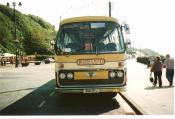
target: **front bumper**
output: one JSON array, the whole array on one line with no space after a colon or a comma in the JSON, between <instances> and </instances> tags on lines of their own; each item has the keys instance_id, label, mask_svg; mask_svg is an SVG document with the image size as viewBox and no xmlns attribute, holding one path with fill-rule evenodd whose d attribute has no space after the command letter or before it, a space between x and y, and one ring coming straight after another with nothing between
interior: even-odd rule
<instances>
[{"instance_id":1,"label":"front bumper","mask_svg":"<svg viewBox=\"0 0 175 119\"><path fill-rule=\"evenodd\" d=\"M82 87L84 88L80 87L61 87L57 88L58 92L63 93L98 93L113 92L121 92L126 91L126 87L125 86L123 87Z\"/></svg>"}]
</instances>

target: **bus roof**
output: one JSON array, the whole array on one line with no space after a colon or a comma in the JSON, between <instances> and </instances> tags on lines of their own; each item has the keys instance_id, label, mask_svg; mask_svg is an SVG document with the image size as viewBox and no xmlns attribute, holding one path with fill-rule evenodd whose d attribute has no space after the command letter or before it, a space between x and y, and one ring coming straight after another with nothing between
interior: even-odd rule
<instances>
[{"instance_id":1,"label":"bus roof","mask_svg":"<svg viewBox=\"0 0 175 119\"><path fill-rule=\"evenodd\" d=\"M83 22L94 21L110 21L114 22L119 23L119 22L116 18L104 16L84 16L82 17L76 17L65 19L60 22L60 25L63 25L69 23Z\"/></svg>"}]
</instances>

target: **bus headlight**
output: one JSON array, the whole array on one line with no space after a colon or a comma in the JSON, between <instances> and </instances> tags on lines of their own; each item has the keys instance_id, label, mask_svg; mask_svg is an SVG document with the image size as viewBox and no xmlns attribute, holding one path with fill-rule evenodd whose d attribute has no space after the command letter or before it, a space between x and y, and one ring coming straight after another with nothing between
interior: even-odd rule
<instances>
[{"instance_id":1,"label":"bus headlight","mask_svg":"<svg viewBox=\"0 0 175 119\"><path fill-rule=\"evenodd\" d=\"M121 77L125 76L124 75L123 71L117 71L117 77L121 78Z\"/></svg>"},{"instance_id":2,"label":"bus headlight","mask_svg":"<svg viewBox=\"0 0 175 119\"><path fill-rule=\"evenodd\" d=\"M68 73L67 76L68 79L73 79L73 73Z\"/></svg>"},{"instance_id":3,"label":"bus headlight","mask_svg":"<svg viewBox=\"0 0 175 119\"><path fill-rule=\"evenodd\" d=\"M110 71L112 72L109 72L109 77L111 78L115 78L116 77L116 73L114 71Z\"/></svg>"},{"instance_id":4,"label":"bus headlight","mask_svg":"<svg viewBox=\"0 0 175 119\"><path fill-rule=\"evenodd\" d=\"M66 78L66 74L64 73L60 73L59 75L60 79L65 79Z\"/></svg>"}]
</instances>

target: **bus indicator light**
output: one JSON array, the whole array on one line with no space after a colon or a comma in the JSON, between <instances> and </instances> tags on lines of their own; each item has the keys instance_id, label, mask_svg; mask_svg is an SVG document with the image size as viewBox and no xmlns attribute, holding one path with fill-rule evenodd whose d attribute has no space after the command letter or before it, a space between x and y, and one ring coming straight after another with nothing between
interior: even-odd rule
<instances>
[{"instance_id":1,"label":"bus indicator light","mask_svg":"<svg viewBox=\"0 0 175 119\"><path fill-rule=\"evenodd\" d=\"M64 64L62 63L60 63L59 66L60 69L63 69L64 68Z\"/></svg>"},{"instance_id":2,"label":"bus indicator light","mask_svg":"<svg viewBox=\"0 0 175 119\"><path fill-rule=\"evenodd\" d=\"M119 68L124 67L124 62L119 62L118 65Z\"/></svg>"}]
</instances>

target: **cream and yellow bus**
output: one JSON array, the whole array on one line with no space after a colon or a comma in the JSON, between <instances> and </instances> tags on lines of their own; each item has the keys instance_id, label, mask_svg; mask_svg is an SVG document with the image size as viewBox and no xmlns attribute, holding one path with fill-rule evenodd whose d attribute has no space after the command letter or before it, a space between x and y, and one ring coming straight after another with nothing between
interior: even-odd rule
<instances>
[{"instance_id":1,"label":"cream and yellow bus","mask_svg":"<svg viewBox=\"0 0 175 119\"><path fill-rule=\"evenodd\" d=\"M86 16L82 17L77 17L65 19L60 22L60 26L56 37L55 44L54 48L56 53L55 60L55 77L57 88L60 93L107 93L111 95L111 96L115 96L118 92L125 90L126 86L127 76L127 68L125 63L126 57L126 43L124 39L123 31L125 30L127 34L129 30L128 25L124 24L125 25L120 25L118 20L114 18L110 17L102 16Z\"/></svg>"}]
</instances>

